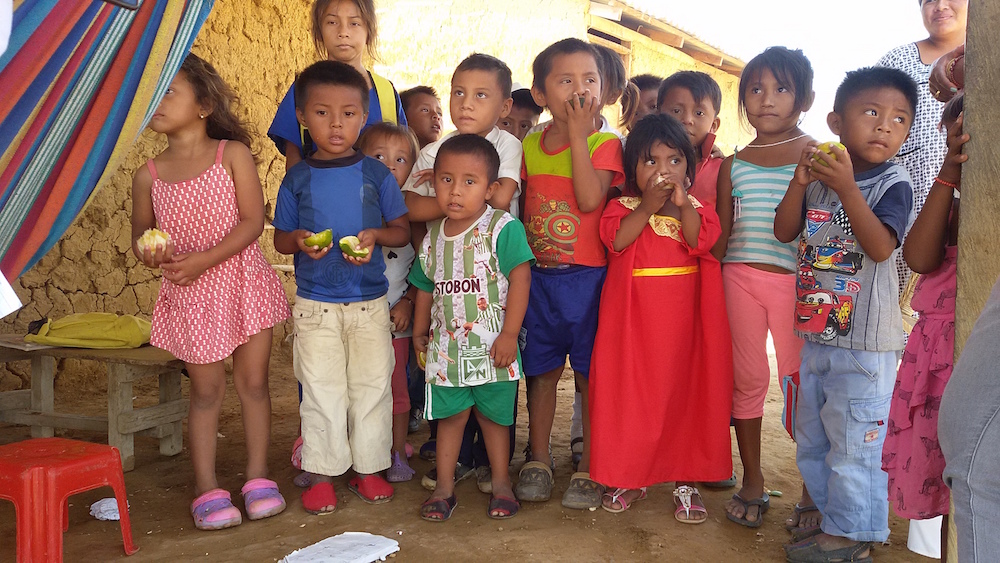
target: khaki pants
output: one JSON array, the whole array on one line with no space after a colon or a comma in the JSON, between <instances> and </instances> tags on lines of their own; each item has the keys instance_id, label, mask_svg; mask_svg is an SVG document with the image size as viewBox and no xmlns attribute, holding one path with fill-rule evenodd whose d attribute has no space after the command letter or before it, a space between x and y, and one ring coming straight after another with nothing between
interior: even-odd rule
<instances>
[{"instance_id":1,"label":"khaki pants","mask_svg":"<svg viewBox=\"0 0 1000 563\"><path fill-rule=\"evenodd\" d=\"M293 310L295 332L293 364L295 376L302 385L303 396L300 405L301 431L303 439L302 470L335 477L353 467L357 473L371 474L390 467L392 403L390 382L395 360L391 340L391 326L386 298L350 303L325 303L297 297Z\"/></svg>"}]
</instances>

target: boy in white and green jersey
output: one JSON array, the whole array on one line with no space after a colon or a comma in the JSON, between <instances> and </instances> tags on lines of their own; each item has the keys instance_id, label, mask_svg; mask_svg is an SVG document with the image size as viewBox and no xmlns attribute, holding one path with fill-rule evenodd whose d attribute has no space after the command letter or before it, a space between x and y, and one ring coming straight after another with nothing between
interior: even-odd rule
<instances>
[{"instance_id":1,"label":"boy in white and green jersey","mask_svg":"<svg viewBox=\"0 0 1000 563\"><path fill-rule=\"evenodd\" d=\"M418 291L414 322L414 348L425 354L427 386L426 418L438 421L436 490L420 509L422 518L434 521L447 520L457 503L454 493L454 474L466 421L472 412L481 426L492 471L493 493L487 513L494 518L510 518L518 509L507 470L510 447L507 426L512 425L517 383L521 376L518 337L526 308L530 283L530 266L534 259L522 224L507 212L491 208L485 201L497 187L499 158L493 145L476 135L458 135L441 145L434 167L435 196L446 218L430 225L409 278Z\"/></svg>"}]
</instances>

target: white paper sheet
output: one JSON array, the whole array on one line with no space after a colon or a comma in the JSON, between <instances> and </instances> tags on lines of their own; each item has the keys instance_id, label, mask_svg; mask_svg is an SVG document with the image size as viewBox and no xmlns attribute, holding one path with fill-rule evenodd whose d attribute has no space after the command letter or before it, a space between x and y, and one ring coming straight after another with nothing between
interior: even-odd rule
<instances>
[{"instance_id":1,"label":"white paper sheet","mask_svg":"<svg viewBox=\"0 0 1000 563\"><path fill-rule=\"evenodd\" d=\"M4 317L22 307L22 304L11 286L7 281L4 275L0 274L0 318Z\"/></svg>"},{"instance_id":2,"label":"white paper sheet","mask_svg":"<svg viewBox=\"0 0 1000 563\"><path fill-rule=\"evenodd\" d=\"M399 545L397 541L385 537L362 532L345 532L340 535L328 538L310 546L293 552L283 559L281 563L371 563L375 561L383 561L391 554L399 551Z\"/></svg>"}]
</instances>

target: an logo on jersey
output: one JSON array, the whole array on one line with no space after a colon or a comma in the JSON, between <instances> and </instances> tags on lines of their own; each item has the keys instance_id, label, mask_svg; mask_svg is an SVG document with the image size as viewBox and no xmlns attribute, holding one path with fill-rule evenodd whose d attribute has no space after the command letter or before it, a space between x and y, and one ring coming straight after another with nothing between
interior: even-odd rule
<instances>
[{"instance_id":1,"label":"an logo on jersey","mask_svg":"<svg viewBox=\"0 0 1000 563\"><path fill-rule=\"evenodd\" d=\"M809 209L806 213L806 227L807 237L811 237L821 228L823 224L829 221L832 215L830 211L819 209Z\"/></svg>"}]
</instances>

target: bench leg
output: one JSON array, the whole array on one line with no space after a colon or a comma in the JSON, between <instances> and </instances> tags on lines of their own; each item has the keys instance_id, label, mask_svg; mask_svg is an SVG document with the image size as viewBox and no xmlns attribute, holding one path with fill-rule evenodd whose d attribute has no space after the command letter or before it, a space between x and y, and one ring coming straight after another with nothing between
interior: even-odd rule
<instances>
[{"instance_id":1,"label":"bench leg","mask_svg":"<svg viewBox=\"0 0 1000 563\"><path fill-rule=\"evenodd\" d=\"M55 361L53 357L45 356L36 356L31 358L31 410L48 414L54 413L54 379ZM31 431L32 438L51 437L55 435L52 427L38 426L32 426Z\"/></svg>"},{"instance_id":2,"label":"bench leg","mask_svg":"<svg viewBox=\"0 0 1000 563\"><path fill-rule=\"evenodd\" d=\"M162 404L181 399L182 397L181 381L182 377L180 371L170 371L172 372L159 374L159 403ZM169 435L160 438L160 455L172 456L178 454L182 451L183 445L183 421L177 421L170 424L172 430Z\"/></svg>"},{"instance_id":3,"label":"bench leg","mask_svg":"<svg viewBox=\"0 0 1000 563\"><path fill-rule=\"evenodd\" d=\"M132 371L125 365L110 363L108 367L108 443L119 450L124 471L131 471L135 466L134 437L132 433L123 434L119 430L119 416L123 413L133 411L133 398Z\"/></svg>"}]
</instances>

